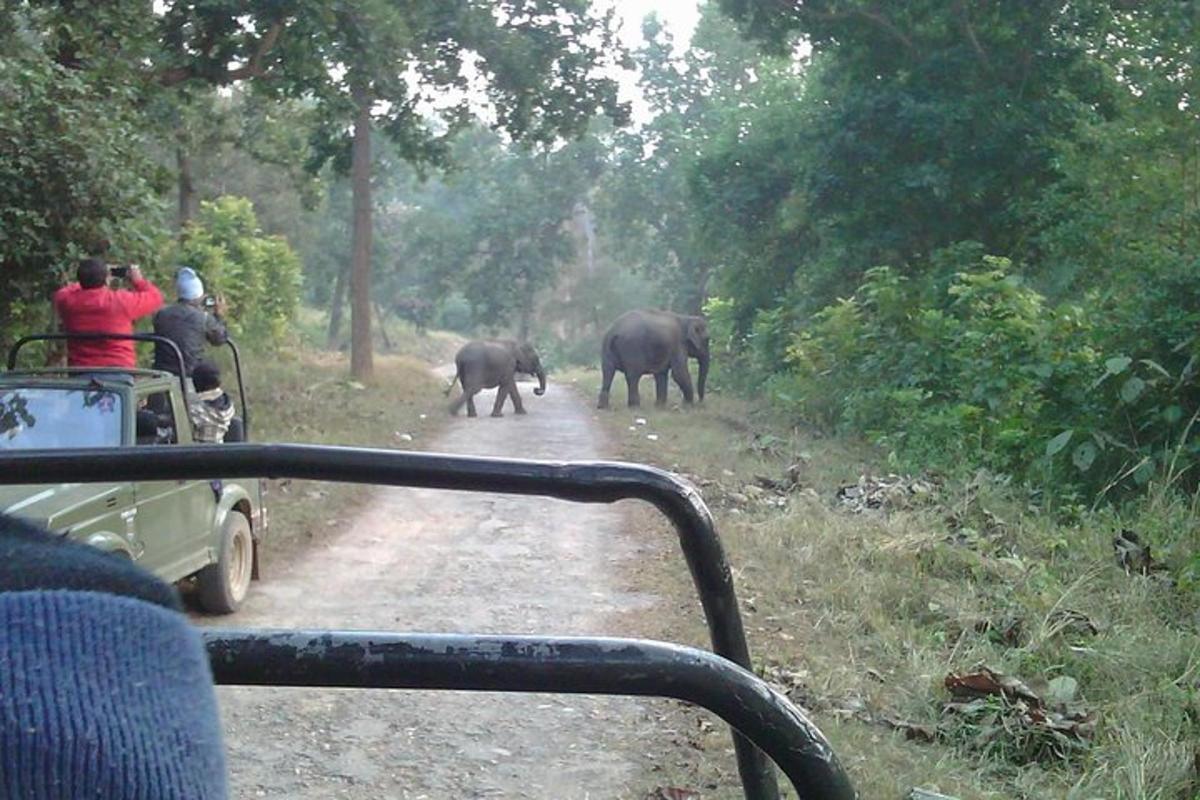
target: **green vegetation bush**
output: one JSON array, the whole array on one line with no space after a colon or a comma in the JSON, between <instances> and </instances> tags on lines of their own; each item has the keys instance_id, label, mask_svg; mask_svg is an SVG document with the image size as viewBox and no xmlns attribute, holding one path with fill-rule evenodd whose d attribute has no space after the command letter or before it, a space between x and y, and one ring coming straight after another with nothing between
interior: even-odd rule
<instances>
[{"instance_id":1,"label":"green vegetation bush","mask_svg":"<svg viewBox=\"0 0 1200 800\"><path fill-rule=\"evenodd\" d=\"M48 325L49 293L73 276L76 259L101 249L105 240L112 242L108 254L113 260L145 262L161 243L159 173L144 157L149 138L126 103L135 95L126 87L112 84L111 75L100 78L58 66L28 35L0 23L0 188L0 344Z\"/></svg>"},{"instance_id":2,"label":"green vegetation bush","mask_svg":"<svg viewBox=\"0 0 1200 800\"><path fill-rule=\"evenodd\" d=\"M1155 360L1112 350L1111 329L1099 327L1083 305L1053 304L1014 273L1009 260L985 255L946 276L946 253L918 278L907 277L886 266L869 270L857 292L818 311L804 327L793 330L783 358L788 370L781 375L776 367L781 311L758 314L750 342L744 348L772 400L807 420L839 431L862 434L886 448L895 464L905 469L957 473L982 467L1052 490L1061 499L1078 493L1090 498L1118 487L1143 486L1157 474L1172 480L1189 473L1200 453L1185 435L1189 422L1184 416L1183 383ZM709 303L720 354L726 349L732 317L732 304L718 299Z\"/></svg>"},{"instance_id":3,"label":"green vegetation bush","mask_svg":"<svg viewBox=\"0 0 1200 800\"><path fill-rule=\"evenodd\" d=\"M195 221L189 225L175 260L181 265L190 266L200 274L209 293L222 296L227 300L229 322L238 334L247 336L258 342L279 343L284 339L299 307L301 284L301 261L282 236L263 236L250 199L225 196L203 204Z\"/></svg>"},{"instance_id":4,"label":"green vegetation bush","mask_svg":"<svg viewBox=\"0 0 1200 800\"><path fill-rule=\"evenodd\" d=\"M475 325L474 311L471 305L462 294L455 292L450 294L438 303L435 316L438 327L464 334L470 334Z\"/></svg>"}]
</instances>

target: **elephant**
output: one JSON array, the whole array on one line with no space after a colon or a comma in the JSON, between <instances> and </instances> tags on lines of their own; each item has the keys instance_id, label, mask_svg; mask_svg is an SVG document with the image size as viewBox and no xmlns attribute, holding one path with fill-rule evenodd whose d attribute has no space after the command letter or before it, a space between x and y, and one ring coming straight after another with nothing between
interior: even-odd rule
<instances>
[{"instance_id":1,"label":"elephant","mask_svg":"<svg viewBox=\"0 0 1200 800\"><path fill-rule=\"evenodd\" d=\"M546 375L536 351L531 345L510 340L472 340L462 347L455 356L456 374L444 393L449 394L457 380L461 385L463 394L450 405L449 411L453 416L466 403L469 418L477 416L474 397L481 389L499 387L491 416L501 417L505 399L511 396L515 413L520 415L526 413L516 386L515 372L534 374L539 379L539 386L533 390L535 395L542 396L546 389Z\"/></svg>"},{"instance_id":2,"label":"elephant","mask_svg":"<svg viewBox=\"0 0 1200 800\"><path fill-rule=\"evenodd\" d=\"M617 319L604 335L602 346L602 385L597 408L609 408L609 395L615 372L619 370L626 375L628 407L640 406L638 387L641 376L648 373L656 377L656 407L666 406L669 373L682 391L685 404L693 403L693 387L687 364L688 357L697 358L699 365L697 393L699 400L703 401L710 359L708 324L703 316L688 316L660 310L637 310L628 312Z\"/></svg>"}]
</instances>

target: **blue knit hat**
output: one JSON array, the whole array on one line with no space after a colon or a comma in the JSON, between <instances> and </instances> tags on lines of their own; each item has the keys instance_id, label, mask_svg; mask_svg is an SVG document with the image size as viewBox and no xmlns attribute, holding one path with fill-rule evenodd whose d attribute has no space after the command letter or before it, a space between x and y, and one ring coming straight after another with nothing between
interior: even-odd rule
<instances>
[{"instance_id":1,"label":"blue knit hat","mask_svg":"<svg viewBox=\"0 0 1200 800\"><path fill-rule=\"evenodd\" d=\"M132 564L10 518L0 516L0 796L38 800L84 797L102 800L222 800L227 797L226 769L211 673L200 637L179 610L178 599L171 589Z\"/></svg>"},{"instance_id":2,"label":"blue knit hat","mask_svg":"<svg viewBox=\"0 0 1200 800\"><path fill-rule=\"evenodd\" d=\"M195 300L201 298L204 294L204 288L201 280L193 269L189 267L181 267L178 272L176 278L176 284L179 298L185 300Z\"/></svg>"}]
</instances>

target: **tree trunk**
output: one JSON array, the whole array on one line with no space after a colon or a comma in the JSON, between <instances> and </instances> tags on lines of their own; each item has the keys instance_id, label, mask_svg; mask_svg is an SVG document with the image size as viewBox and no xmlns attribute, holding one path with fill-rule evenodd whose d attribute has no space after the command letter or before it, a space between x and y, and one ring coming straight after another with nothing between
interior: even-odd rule
<instances>
[{"instance_id":1,"label":"tree trunk","mask_svg":"<svg viewBox=\"0 0 1200 800\"><path fill-rule=\"evenodd\" d=\"M530 336L534 311L534 293L529 287L529 281L527 276L523 275L518 278L518 289L521 298L519 312L519 318L518 341L527 342Z\"/></svg>"},{"instance_id":2,"label":"tree trunk","mask_svg":"<svg viewBox=\"0 0 1200 800\"><path fill-rule=\"evenodd\" d=\"M684 294L678 298L685 314L700 315L707 300L707 287L711 273L711 266L706 262L699 265L685 264L681 274L689 277L688 286Z\"/></svg>"},{"instance_id":3,"label":"tree trunk","mask_svg":"<svg viewBox=\"0 0 1200 800\"><path fill-rule=\"evenodd\" d=\"M343 267L338 270L330 308L330 316L327 337L327 347L332 350L337 348L337 342L341 332L347 284L347 269Z\"/></svg>"},{"instance_id":4,"label":"tree trunk","mask_svg":"<svg viewBox=\"0 0 1200 800\"><path fill-rule=\"evenodd\" d=\"M176 147L176 156L178 175L178 227L181 234L189 223L194 218L197 207L197 199L192 170L192 166L189 154L182 144Z\"/></svg>"},{"instance_id":5,"label":"tree trunk","mask_svg":"<svg viewBox=\"0 0 1200 800\"><path fill-rule=\"evenodd\" d=\"M355 125L352 156L353 229L350 285L351 293L351 376L358 381L371 380L373 373L370 288L371 284L371 238L372 234L370 125L371 121L370 112L371 102L365 91L359 89L354 92L358 113Z\"/></svg>"},{"instance_id":6,"label":"tree trunk","mask_svg":"<svg viewBox=\"0 0 1200 800\"><path fill-rule=\"evenodd\" d=\"M391 351L394 349L387 332L386 325L387 316L380 307L378 303L373 303L377 322L380 330L383 343L387 351Z\"/></svg>"}]
</instances>

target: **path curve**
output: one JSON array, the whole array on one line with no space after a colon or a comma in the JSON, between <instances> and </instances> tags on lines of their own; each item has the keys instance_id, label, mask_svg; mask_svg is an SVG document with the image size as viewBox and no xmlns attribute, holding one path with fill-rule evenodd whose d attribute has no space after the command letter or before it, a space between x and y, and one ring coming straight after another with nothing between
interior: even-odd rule
<instances>
[{"instance_id":1,"label":"path curve","mask_svg":"<svg viewBox=\"0 0 1200 800\"><path fill-rule=\"evenodd\" d=\"M303 627L523 634L620 634L618 615L654 609L657 597L627 592L621 573L655 547L628 532L623 506L580 505L549 499L384 487L343 532L317 544L254 587L245 607L233 617L197 620L202 624L247 627ZM647 797L656 787L645 755L654 750L656 701L574 696L238 688L219 688L235 797L344 798L590 798ZM567 386L552 385L542 399L522 384L527 416L456 418L428 449L455 454L557 459L595 459L608 455L588 405ZM479 408L490 408L491 399L479 397Z\"/></svg>"}]
</instances>

